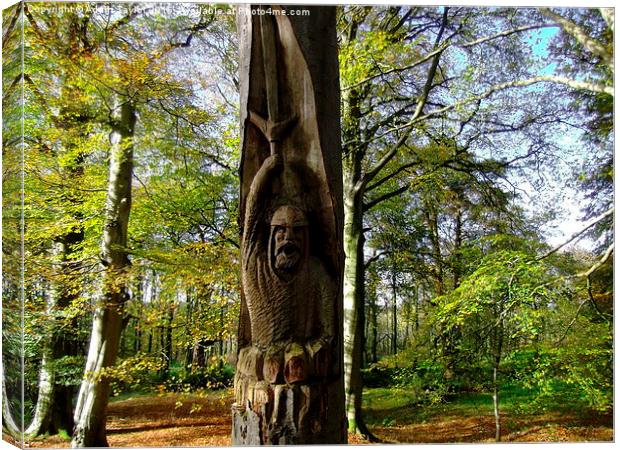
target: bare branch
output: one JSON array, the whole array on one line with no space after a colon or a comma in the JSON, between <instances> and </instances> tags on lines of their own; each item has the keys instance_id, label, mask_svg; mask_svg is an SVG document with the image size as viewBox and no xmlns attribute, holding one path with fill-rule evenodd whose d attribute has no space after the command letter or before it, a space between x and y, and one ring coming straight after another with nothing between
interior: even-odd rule
<instances>
[{"instance_id":1,"label":"bare branch","mask_svg":"<svg viewBox=\"0 0 620 450\"><path fill-rule=\"evenodd\" d=\"M585 272L578 273L575 277L588 277L605 264L609 259L613 253L614 249L614 243L612 243L607 249L600 260L598 261Z\"/></svg>"},{"instance_id":2,"label":"bare branch","mask_svg":"<svg viewBox=\"0 0 620 450\"><path fill-rule=\"evenodd\" d=\"M541 8L540 12L558 23L565 32L577 40L577 42L594 55L600 57L607 66L613 71L613 53L610 53L603 44L591 38L583 28L573 21L554 12L548 8Z\"/></svg>"},{"instance_id":3,"label":"bare branch","mask_svg":"<svg viewBox=\"0 0 620 450\"><path fill-rule=\"evenodd\" d=\"M614 207L612 207L600 215L594 218L587 222L581 230L571 235L568 240L565 241L544 254L536 258L537 261L544 259L548 257L556 252L585 233L585 232L604 219L614 214Z\"/></svg>"},{"instance_id":4,"label":"bare branch","mask_svg":"<svg viewBox=\"0 0 620 450\"><path fill-rule=\"evenodd\" d=\"M376 198L369 202L364 204L363 207L364 212L369 210L374 207L378 204L384 201L399 195L405 192L409 189L409 185L407 184L393 191L387 193Z\"/></svg>"},{"instance_id":5,"label":"bare branch","mask_svg":"<svg viewBox=\"0 0 620 450\"><path fill-rule=\"evenodd\" d=\"M366 188L366 192L369 192L377 188L386 182L392 179L404 171L418 164L418 161L414 161L407 164L402 165L389 174L385 176L376 182Z\"/></svg>"},{"instance_id":6,"label":"bare branch","mask_svg":"<svg viewBox=\"0 0 620 450\"><path fill-rule=\"evenodd\" d=\"M519 33L536 29L556 27L556 24L541 24L519 27L501 32L462 44L454 43L447 41L443 44L427 54L422 58L406 66L393 68L368 77L354 84L341 88L344 90L352 89L380 77L397 72L403 72L414 68L427 62L450 47L459 47L467 48L487 42Z\"/></svg>"},{"instance_id":7,"label":"bare branch","mask_svg":"<svg viewBox=\"0 0 620 450\"><path fill-rule=\"evenodd\" d=\"M577 89L584 89L596 92L608 94L613 96L613 87L601 86L554 76L538 76L527 79L512 81L498 84L491 87L484 92L469 97L457 102L436 109L412 119L406 123L387 130L380 135L376 136L373 140L377 140L393 132L407 129L412 127L417 123L432 117L437 116L462 106L489 98L495 93L514 88L525 87L544 82L552 82L564 84Z\"/></svg>"}]
</instances>

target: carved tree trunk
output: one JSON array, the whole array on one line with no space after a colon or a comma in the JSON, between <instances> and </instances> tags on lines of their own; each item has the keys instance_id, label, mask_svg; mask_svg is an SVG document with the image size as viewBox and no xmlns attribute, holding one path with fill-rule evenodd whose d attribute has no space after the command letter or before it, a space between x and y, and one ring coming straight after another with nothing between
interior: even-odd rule
<instances>
[{"instance_id":1,"label":"carved tree trunk","mask_svg":"<svg viewBox=\"0 0 620 450\"><path fill-rule=\"evenodd\" d=\"M128 223L131 206L131 181L133 165L133 137L136 120L136 111L133 104L126 102L121 105L120 117L113 127L110 165L101 257L104 268L104 276L101 299L95 311L84 377L79 393L74 418L76 424L73 436L72 447L97 447L108 446L106 436L106 411L110 393L110 381L104 371L115 364L118 351L123 322L123 312L124 304L128 299L128 279L127 270L130 263L126 252Z\"/></svg>"},{"instance_id":2,"label":"carved tree trunk","mask_svg":"<svg viewBox=\"0 0 620 450\"><path fill-rule=\"evenodd\" d=\"M346 444L346 421L344 411L342 328L342 275L343 271L342 228L343 220L339 112L339 89L335 7L307 7L311 16L290 16L281 14L284 7L270 7L275 14L251 14L249 9L240 10L242 158L241 180L242 260L242 297L232 436L233 445L312 444Z\"/></svg>"}]
</instances>

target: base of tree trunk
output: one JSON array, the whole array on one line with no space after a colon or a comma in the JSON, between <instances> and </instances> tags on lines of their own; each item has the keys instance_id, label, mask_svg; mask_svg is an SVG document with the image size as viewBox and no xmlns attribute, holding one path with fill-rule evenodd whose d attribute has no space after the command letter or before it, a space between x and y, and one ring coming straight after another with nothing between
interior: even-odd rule
<instances>
[{"instance_id":1,"label":"base of tree trunk","mask_svg":"<svg viewBox=\"0 0 620 450\"><path fill-rule=\"evenodd\" d=\"M364 439L372 443L382 443L384 442L372 433L367 427L365 423L361 418L355 419L348 419L348 432L353 434L360 435Z\"/></svg>"},{"instance_id":2,"label":"base of tree trunk","mask_svg":"<svg viewBox=\"0 0 620 450\"><path fill-rule=\"evenodd\" d=\"M234 403L232 410L233 421L232 445L281 445L314 444L347 444L346 428L340 419L342 414L330 414L331 411L339 409L334 396L330 396L330 391L336 390L324 385L273 385L267 387L269 399L266 403L247 404L245 408Z\"/></svg>"},{"instance_id":3,"label":"base of tree trunk","mask_svg":"<svg viewBox=\"0 0 620 450\"><path fill-rule=\"evenodd\" d=\"M346 421L344 410L344 398L341 380L337 377L315 376L305 376L307 364L296 365L292 364L285 365L284 375L276 359L271 359L255 348L250 347L242 350L235 380L235 393L236 401L232 409L232 445L284 445L307 444L343 444L347 442ZM258 370L262 363L265 359L264 370ZM292 383L291 379L301 379Z\"/></svg>"}]
</instances>

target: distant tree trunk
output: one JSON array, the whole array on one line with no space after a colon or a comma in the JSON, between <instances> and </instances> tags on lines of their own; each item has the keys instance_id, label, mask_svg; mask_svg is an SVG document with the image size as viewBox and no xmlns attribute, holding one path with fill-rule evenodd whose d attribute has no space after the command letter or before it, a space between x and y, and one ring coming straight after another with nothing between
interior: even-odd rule
<instances>
[{"instance_id":1,"label":"distant tree trunk","mask_svg":"<svg viewBox=\"0 0 620 450\"><path fill-rule=\"evenodd\" d=\"M133 138L136 121L135 105L127 101L120 106L120 115L114 123L111 138L110 166L103 233L101 258L104 269L102 295L94 314L91 336L84 377L79 393L74 418L76 424L71 447L95 447L108 446L105 427L106 423L106 411L110 393L110 380L104 371L115 364L118 351L123 322L123 307L128 298L128 270L130 263L126 250L128 225L131 206L131 188L133 164Z\"/></svg>"},{"instance_id":2,"label":"distant tree trunk","mask_svg":"<svg viewBox=\"0 0 620 450\"><path fill-rule=\"evenodd\" d=\"M367 333L369 337L369 362L373 363L377 363L378 328L378 312L376 288L375 289L374 284L372 290L368 293L369 303L369 333Z\"/></svg>"},{"instance_id":3,"label":"distant tree trunk","mask_svg":"<svg viewBox=\"0 0 620 450\"><path fill-rule=\"evenodd\" d=\"M398 333L397 310L397 296L396 273L396 267L392 267L392 324L392 354L398 354Z\"/></svg>"},{"instance_id":4,"label":"distant tree trunk","mask_svg":"<svg viewBox=\"0 0 620 450\"><path fill-rule=\"evenodd\" d=\"M170 365L173 358L173 333L174 307L174 303L171 303L168 307L166 326L165 344L164 351L165 360L166 372L169 371Z\"/></svg>"},{"instance_id":5,"label":"distant tree trunk","mask_svg":"<svg viewBox=\"0 0 620 450\"><path fill-rule=\"evenodd\" d=\"M455 235L453 255L454 255L453 274L453 289L457 289L460 283L461 269L462 261L461 250L463 239L462 232L463 224L462 209L458 208L456 212L455 219Z\"/></svg>"},{"instance_id":6,"label":"distant tree trunk","mask_svg":"<svg viewBox=\"0 0 620 450\"><path fill-rule=\"evenodd\" d=\"M152 328L149 332L147 347L147 352L150 356L152 353L153 336L153 332Z\"/></svg>"},{"instance_id":7,"label":"distant tree trunk","mask_svg":"<svg viewBox=\"0 0 620 450\"><path fill-rule=\"evenodd\" d=\"M185 329L185 333L188 338L192 336L191 325L193 321L192 317L194 305L193 296L193 290L189 288L186 291L186 305L185 322L186 324ZM193 346L190 341L187 346L185 350L185 368L192 368L193 354Z\"/></svg>"},{"instance_id":8,"label":"distant tree trunk","mask_svg":"<svg viewBox=\"0 0 620 450\"><path fill-rule=\"evenodd\" d=\"M410 328L411 316L411 299L403 303L403 308L405 327L402 346L403 349L408 347L409 343Z\"/></svg>"},{"instance_id":9,"label":"distant tree trunk","mask_svg":"<svg viewBox=\"0 0 620 450\"><path fill-rule=\"evenodd\" d=\"M440 296L444 294L444 266L441 248L439 232L438 217L435 207L427 201L425 205L425 215L429 232L429 236L431 241L434 266L433 274L435 287L435 295Z\"/></svg>"},{"instance_id":10,"label":"distant tree trunk","mask_svg":"<svg viewBox=\"0 0 620 450\"><path fill-rule=\"evenodd\" d=\"M493 371L493 400L494 406L495 428L495 441L500 443L501 439L500 411L499 408L499 390L497 382L497 366L494 366Z\"/></svg>"},{"instance_id":11,"label":"distant tree trunk","mask_svg":"<svg viewBox=\"0 0 620 450\"><path fill-rule=\"evenodd\" d=\"M503 324L503 320L499 319L499 324L495 329L494 333L495 337L496 345L494 357L493 376L493 398L495 422L495 439L497 443L501 441L500 407L498 373L502 356L504 335ZM500 310L499 315L503 314L503 310Z\"/></svg>"},{"instance_id":12,"label":"distant tree trunk","mask_svg":"<svg viewBox=\"0 0 620 450\"><path fill-rule=\"evenodd\" d=\"M194 372L204 367L205 367L205 349L204 344L202 340L194 344L193 350L192 361L192 372Z\"/></svg>"},{"instance_id":13,"label":"distant tree trunk","mask_svg":"<svg viewBox=\"0 0 620 450\"><path fill-rule=\"evenodd\" d=\"M339 122L339 90L336 27L336 7L312 7L309 17L275 14L251 15L247 9L239 14L242 139L241 205L242 235L242 298L233 418L232 445L315 444L338 444L347 443L342 366L342 231L342 181Z\"/></svg>"},{"instance_id":14,"label":"distant tree trunk","mask_svg":"<svg viewBox=\"0 0 620 450\"><path fill-rule=\"evenodd\" d=\"M143 286L144 280L141 274L136 277L132 298L137 305L138 313L133 322L133 333L134 337L133 346L133 353L134 355L142 351L142 329L140 321L140 317L142 317L143 303Z\"/></svg>"}]
</instances>

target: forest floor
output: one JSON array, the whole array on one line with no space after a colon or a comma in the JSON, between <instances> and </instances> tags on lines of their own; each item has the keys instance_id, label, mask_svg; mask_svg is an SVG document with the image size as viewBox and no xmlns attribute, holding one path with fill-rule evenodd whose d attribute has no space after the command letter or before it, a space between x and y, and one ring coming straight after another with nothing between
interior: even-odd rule
<instances>
[{"instance_id":1,"label":"forest floor","mask_svg":"<svg viewBox=\"0 0 620 450\"><path fill-rule=\"evenodd\" d=\"M177 394L124 396L113 400L109 405L108 416L108 439L110 446L121 447L230 446L230 438L232 390L193 394ZM366 393L365 411L371 431L385 443L419 443L490 442L494 440L495 428L494 418L480 402L487 400L485 396L473 396L462 401L444 403L435 407L421 407L409 402L405 390L385 389L369 389ZM591 415L586 417L565 413L549 413L534 415L502 416L503 441L539 442L600 441L613 441L613 421L610 415ZM31 447L70 447L70 441L60 436L48 436L35 439L29 443ZM352 444L368 444L364 440L351 435L348 441ZM395 404L394 399L398 397L400 404Z\"/></svg>"}]
</instances>

